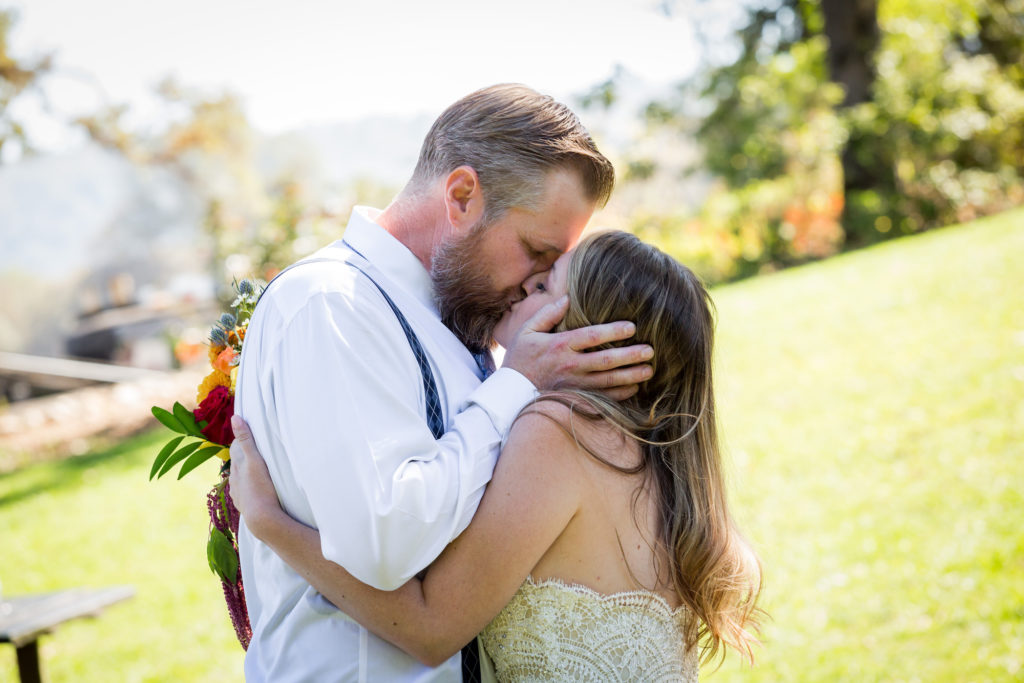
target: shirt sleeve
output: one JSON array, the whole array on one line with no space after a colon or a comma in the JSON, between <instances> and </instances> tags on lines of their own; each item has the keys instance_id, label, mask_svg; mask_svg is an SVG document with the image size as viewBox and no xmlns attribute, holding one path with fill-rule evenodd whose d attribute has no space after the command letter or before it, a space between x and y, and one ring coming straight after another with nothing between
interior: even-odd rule
<instances>
[{"instance_id":1,"label":"shirt sleeve","mask_svg":"<svg viewBox=\"0 0 1024 683\"><path fill-rule=\"evenodd\" d=\"M495 465L499 447L516 415L536 394L533 385L515 370L499 370L475 391L449 422L449 430L437 441L426 424L421 373L395 315L378 292L359 287L357 297L325 292L312 296L290 320L273 355L273 397L281 439L296 482L309 503L325 557L341 565L360 580L379 589L394 590L429 565L470 522Z\"/></svg>"}]
</instances>

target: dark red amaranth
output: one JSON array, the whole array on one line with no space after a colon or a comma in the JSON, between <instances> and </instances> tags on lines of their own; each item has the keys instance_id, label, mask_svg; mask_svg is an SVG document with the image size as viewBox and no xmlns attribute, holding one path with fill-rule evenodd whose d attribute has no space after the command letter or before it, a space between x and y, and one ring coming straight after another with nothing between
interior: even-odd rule
<instances>
[{"instance_id":1,"label":"dark red amaranth","mask_svg":"<svg viewBox=\"0 0 1024 683\"><path fill-rule=\"evenodd\" d=\"M230 539L237 555L238 549L237 536L239 520L239 514L231 499L228 480L229 470L225 464L221 471L221 482L210 491L206 498L212 526L227 535ZM247 649L251 639L252 633L246 606L240 566L239 567L235 582L231 583L221 580L228 612L237 637L243 649Z\"/></svg>"}]
</instances>

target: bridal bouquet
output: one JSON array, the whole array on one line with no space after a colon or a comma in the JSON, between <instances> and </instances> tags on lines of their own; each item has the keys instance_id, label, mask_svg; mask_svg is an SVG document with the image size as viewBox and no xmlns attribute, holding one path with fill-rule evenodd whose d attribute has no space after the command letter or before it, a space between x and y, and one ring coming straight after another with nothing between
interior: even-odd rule
<instances>
[{"instance_id":1,"label":"bridal bouquet","mask_svg":"<svg viewBox=\"0 0 1024 683\"><path fill-rule=\"evenodd\" d=\"M182 478L208 460L216 458L221 461L219 481L207 495L207 506L211 521L207 550L207 558L211 569L221 580L228 609L236 634L243 648L247 648L251 637L251 630L246 609L237 549L238 513L230 497L228 478L230 473L229 449L234 437L230 424L232 416L238 365L248 323L263 288L249 280L243 280L235 285L237 296L231 305L233 312L223 314L211 330L209 356L211 371L199 385L196 399L197 407L193 412L177 401L170 411L155 405L152 409L155 418L177 435L165 444L153 462L149 480L161 477L180 465L177 478Z\"/></svg>"}]
</instances>

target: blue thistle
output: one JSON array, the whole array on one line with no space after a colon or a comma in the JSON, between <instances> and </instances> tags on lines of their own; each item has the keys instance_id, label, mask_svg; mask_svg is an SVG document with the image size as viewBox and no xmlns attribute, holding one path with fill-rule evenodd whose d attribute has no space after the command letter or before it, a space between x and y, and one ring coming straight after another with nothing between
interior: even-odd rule
<instances>
[{"instance_id":1,"label":"blue thistle","mask_svg":"<svg viewBox=\"0 0 1024 683\"><path fill-rule=\"evenodd\" d=\"M211 342L216 346L226 346L228 343L228 339L227 334L223 328L216 326L211 329L210 338Z\"/></svg>"},{"instance_id":2,"label":"blue thistle","mask_svg":"<svg viewBox=\"0 0 1024 683\"><path fill-rule=\"evenodd\" d=\"M219 320L219 325L225 329L228 330L232 329L236 327L237 323L235 316L230 313L223 313Z\"/></svg>"}]
</instances>

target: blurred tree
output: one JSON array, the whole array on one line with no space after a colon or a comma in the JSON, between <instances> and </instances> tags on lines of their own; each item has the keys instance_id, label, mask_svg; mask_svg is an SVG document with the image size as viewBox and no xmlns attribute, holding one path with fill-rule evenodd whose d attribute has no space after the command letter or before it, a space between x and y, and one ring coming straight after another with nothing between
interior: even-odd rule
<instances>
[{"instance_id":1,"label":"blurred tree","mask_svg":"<svg viewBox=\"0 0 1024 683\"><path fill-rule=\"evenodd\" d=\"M253 216L264 209L265 201L254 170L252 130L236 98L228 94L209 95L188 90L168 78L157 86L162 108L163 125L141 129L131 129L126 123L128 108L122 105L109 106L77 120L93 140L140 165L158 165L170 168L183 178L208 207L205 226L211 237L213 274L217 283L225 280L225 263L239 242L238 235Z\"/></svg>"},{"instance_id":2,"label":"blurred tree","mask_svg":"<svg viewBox=\"0 0 1024 683\"><path fill-rule=\"evenodd\" d=\"M973 218L1024 201L1024 139L1020 133L1024 123L1024 63L1011 61L1024 43L1024 0L950 0L940 5L922 0L883 0L878 10L882 34L875 56L877 78L871 101L852 107L847 118L850 146L864 167L881 169L871 186L853 187L847 196L847 231L860 243Z\"/></svg>"},{"instance_id":3,"label":"blurred tree","mask_svg":"<svg viewBox=\"0 0 1024 683\"><path fill-rule=\"evenodd\" d=\"M170 170L187 185L187 195L198 198L203 211L202 226L209 240L187 245L200 268L207 266L222 298L232 296L231 279L254 276L268 279L283 267L338 237L352 206L359 200L386 204L393 192L369 181L357 181L343 194L336 193L328 201L319 183L316 153L303 156L301 142L276 143L289 151L268 155L257 131L251 125L238 98L227 92L204 92L167 79L157 86L158 106L152 118L141 123L127 105L107 104L70 122L70 115L48 110L43 80L54 72L79 78L95 89L100 102L108 101L98 81L58 63L50 56L32 59L11 55L10 34L18 16L12 11L0 9L0 161L25 155L31 142L15 105L34 94L57 121L79 127L96 143L121 155L145 172L155 166ZM153 231L152 222L133 205L117 218L118 223L143 222Z\"/></svg>"},{"instance_id":4,"label":"blurred tree","mask_svg":"<svg viewBox=\"0 0 1024 683\"><path fill-rule=\"evenodd\" d=\"M723 183L700 212L701 229L721 234L716 246L739 260L723 269L728 259L714 258L716 277L733 277L781 264L827 255L844 245L851 247L969 218L1024 202L1024 60L1024 0L820 0L763 0L752 5L735 32L732 52L721 49L722 39L701 26L706 63L696 77L680 85L675 96L648 105L647 121L680 129L696 139L704 151L702 164ZM702 0L689 0L688 10L699 8ZM678 3L667 1L669 11L678 11Z\"/></svg>"},{"instance_id":5,"label":"blurred tree","mask_svg":"<svg viewBox=\"0 0 1024 683\"><path fill-rule=\"evenodd\" d=\"M824 19L824 32L828 40L827 54L831 79L844 87L843 107L868 101L871 97L872 87L875 78L872 59L878 44L877 0L822 0L821 7Z\"/></svg>"},{"instance_id":6,"label":"blurred tree","mask_svg":"<svg viewBox=\"0 0 1024 683\"><path fill-rule=\"evenodd\" d=\"M822 0L823 27L827 42L827 60L831 80L843 87L844 97L840 107L850 107L871 101L875 80L873 59L879 43L879 28L877 18L877 0ZM880 143L877 136L859 136L855 134L849 137L842 153L843 187L844 197L849 197L855 192L869 189L877 183L877 179L892 174L883 162L885 158L872 148ZM848 205L841 220L845 225L850 217Z\"/></svg>"},{"instance_id":7,"label":"blurred tree","mask_svg":"<svg viewBox=\"0 0 1024 683\"><path fill-rule=\"evenodd\" d=\"M29 92L36 90L41 79L52 70L52 57L48 55L32 60L13 56L10 52L10 33L17 20L17 14L12 10L0 9L0 164L11 155L5 153L5 147L17 146L23 154L32 151L24 126L12 110L12 106L17 99Z\"/></svg>"},{"instance_id":8,"label":"blurred tree","mask_svg":"<svg viewBox=\"0 0 1024 683\"><path fill-rule=\"evenodd\" d=\"M340 218L315 202L309 195L297 170L283 177L263 178L256 159L256 135L236 97L226 93L211 95L187 88L168 78L157 87L166 123L154 129L132 130L125 125L126 107L109 107L78 121L95 141L116 150L137 163L170 167L185 179L206 205L204 228L211 238L214 281L224 286L223 295L230 295L227 285L233 277L250 276L269 278L279 269L316 248L339 232Z\"/></svg>"},{"instance_id":9,"label":"blurred tree","mask_svg":"<svg viewBox=\"0 0 1024 683\"><path fill-rule=\"evenodd\" d=\"M586 109L597 108L607 110L611 108L618 98L618 81L623 77L625 72L621 65L616 64L612 74L604 81L593 86L577 98L579 105Z\"/></svg>"}]
</instances>

